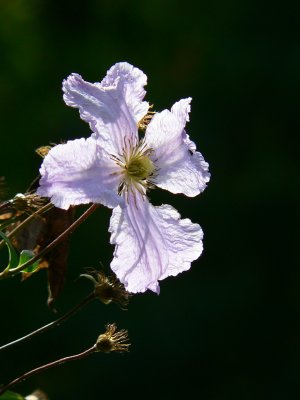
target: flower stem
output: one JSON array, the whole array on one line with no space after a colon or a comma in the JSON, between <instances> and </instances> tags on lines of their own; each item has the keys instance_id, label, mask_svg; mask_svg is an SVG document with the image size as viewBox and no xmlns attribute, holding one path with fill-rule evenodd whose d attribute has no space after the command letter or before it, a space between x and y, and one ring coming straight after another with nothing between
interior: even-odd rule
<instances>
[{"instance_id":1,"label":"flower stem","mask_svg":"<svg viewBox=\"0 0 300 400\"><path fill-rule=\"evenodd\" d=\"M15 268L3 271L0 275L0 279L7 278L13 276L24 269L33 264L37 261L43 256L55 247L71 233L83 222L98 208L99 204L94 204L86 210L76 221L72 224L60 235L55 239L35 256L23 264Z\"/></svg>"},{"instance_id":2,"label":"flower stem","mask_svg":"<svg viewBox=\"0 0 300 400\"><path fill-rule=\"evenodd\" d=\"M9 389L11 388L20 382L21 382L29 378L34 375L53 367L55 367L67 362L82 359L96 352L96 345L93 345L92 347L78 354L62 358L47 364L41 366L23 374L9 383L4 386L0 388L0 396Z\"/></svg>"},{"instance_id":3,"label":"flower stem","mask_svg":"<svg viewBox=\"0 0 300 400\"><path fill-rule=\"evenodd\" d=\"M0 347L0 351L7 349L25 341L32 339L33 337L50 329L61 324L82 308L92 300L95 298L95 292L92 292L73 308L65 314L59 318L45 325L26 335L22 337L4 345Z\"/></svg>"}]
</instances>

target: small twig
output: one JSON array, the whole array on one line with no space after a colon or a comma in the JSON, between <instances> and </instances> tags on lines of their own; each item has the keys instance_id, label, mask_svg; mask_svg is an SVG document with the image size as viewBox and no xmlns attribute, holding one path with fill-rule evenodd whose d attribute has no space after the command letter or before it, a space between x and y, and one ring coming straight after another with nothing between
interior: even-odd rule
<instances>
[{"instance_id":1,"label":"small twig","mask_svg":"<svg viewBox=\"0 0 300 400\"><path fill-rule=\"evenodd\" d=\"M43 256L55 247L71 233L83 222L99 207L99 204L94 204L86 210L80 217L61 234L35 256L23 264L15 268L3 271L0 275L0 279L7 278L14 275L23 270L37 261Z\"/></svg>"},{"instance_id":2,"label":"small twig","mask_svg":"<svg viewBox=\"0 0 300 400\"><path fill-rule=\"evenodd\" d=\"M94 291L91 293L84 299L73 308L65 314L56 320L49 323L24 336L0 347L0 351L7 349L15 345L19 344L23 342L31 339L35 336L48 330L56 326L58 326L69 318L74 314L81 309L92 300L96 297Z\"/></svg>"},{"instance_id":3,"label":"small twig","mask_svg":"<svg viewBox=\"0 0 300 400\"><path fill-rule=\"evenodd\" d=\"M62 358L47 364L41 366L23 374L6 385L0 388L0 396L10 388L34 375L53 367L55 367L67 362L72 361L79 360L84 358L97 351L96 343L90 348L81 353L74 355Z\"/></svg>"}]
</instances>

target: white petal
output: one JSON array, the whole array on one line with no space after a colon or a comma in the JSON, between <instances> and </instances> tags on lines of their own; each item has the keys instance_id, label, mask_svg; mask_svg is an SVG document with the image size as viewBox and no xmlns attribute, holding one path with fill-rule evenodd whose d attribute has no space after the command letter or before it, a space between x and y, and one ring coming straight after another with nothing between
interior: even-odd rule
<instances>
[{"instance_id":1,"label":"white petal","mask_svg":"<svg viewBox=\"0 0 300 400\"><path fill-rule=\"evenodd\" d=\"M160 113L155 114L147 128L145 138L147 145L155 150L154 159L159 171L158 175L155 180L156 185L173 193L182 193L188 196L192 197L197 195L204 190L210 177L208 170L208 165L204 160L201 153L195 151L196 148L194 143L190 141L188 136L184 130L190 108L190 98L175 103L171 110L165 110Z\"/></svg>"},{"instance_id":2,"label":"white petal","mask_svg":"<svg viewBox=\"0 0 300 400\"><path fill-rule=\"evenodd\" d=\"M119 183L120 175L116 174L118 167L110 158L93 137L86 139L79 139L55 146L49 152L45 158L40 169L41 176L40 183L37 193L42 196L51 198L52 203L59 208L67 209L72 205L86 204L91 202L96 203L100 203L111 208L123 201L121 197L117 195L117 190Z\"/></svg>"},{"instance_id":3,"label":"white petal","mask_svg":"<svg viewBox=\"0 0 300 400\"><path fill-rule=\"evenodd\" d=\"M200 225L192 223L189 219L180 219L180 214L172 207L166 204L156 208L150 204L147 199L143 200L138 194L135 201L131 201L123 207L114 208L110 223L111 243L116 245L113 260L111 264L112 269L128 291L133 293L146 291L148 289L158 293L159 289L158 281L171 275L175 275L190 268L191 262L199 257L203 249L202 242L203 235Z\"/></svg>"},{"instance_id":4,"label":"white petal","mask_svg":"<svg viewBox=\"0 0 300 400\"><path fill-rule=\"evenodd\" d=\"M146 83L146 76L139 70L126 63L121 63L116 65L109 70L107 75L101 83L91 83L84 81L80 75L76 74L71 74L63 83L64 99L67 105L72 107L79 108L81 118L85 121L89 123L92 130L97 137L103 140L102 146L110 153L116 155L121 153L125 142L129 140L134 144L138 141L137 130L137 122L147 113L148 107L148 103L142 101L145 94L143 87Z\"/></svg>"},{"instance_id":5,"label":"white petal","mask_svg":"<svg viewBox=\"0 0 300 400\"><path fill-rule=\"evenodd\" d=\"M129 110L131 113L136 123L136 124L147 114L149 107L148 102L142 101L146 93L144 87L147 83L147 77L142 71L137 68L126 62L120 62L111 67L108 71L106 77L102 81L100 85L104 88L112 87L119 83L119 85L123 87L124 98Z\"/></svg>"}]
</instances>

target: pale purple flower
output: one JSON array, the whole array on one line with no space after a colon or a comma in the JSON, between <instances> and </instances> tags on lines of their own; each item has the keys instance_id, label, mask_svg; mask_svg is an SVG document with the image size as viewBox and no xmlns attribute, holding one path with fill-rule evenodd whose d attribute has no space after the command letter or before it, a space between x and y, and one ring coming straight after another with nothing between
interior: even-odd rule
<instances>
[{"instance_id":1,"label":"pale purple flower","mask_svg":"<svg viewBox=\"0 0 300 400\"><path fill-rule=\"evenodd\" d=\"M147 126L144 137L139 139L138 130L149 115L149 104L143 100L145 93L144 87L147 79L143 72L125 62L113 65L101 83L91 83L84 81L80 75L72 74L63 82L64 100L68 106L79 108L81 118L89 124L93 133L88 139L78 139L53 147L45 158L40 170L41 175L40 186L37 191L39 195L49 197L55 206L66 209L70 206L93 202L102 204L113 209L109 230L111 234L111 243L115 245L114 258L110 266L129 292L143 292L149 289L158 293L159 289L158 281L189 269L192 262L199 257L203 249L202 241L203 233L200 226L187 219L181 219L179 214L171 205L152 206L146 195L147 190L154 186L191 197L195 196L204 190L209 179L208 165L184 130L190 108L190 98L184 99L174 104L172 108L155 114Z\"/></svg>"}]
</instances>

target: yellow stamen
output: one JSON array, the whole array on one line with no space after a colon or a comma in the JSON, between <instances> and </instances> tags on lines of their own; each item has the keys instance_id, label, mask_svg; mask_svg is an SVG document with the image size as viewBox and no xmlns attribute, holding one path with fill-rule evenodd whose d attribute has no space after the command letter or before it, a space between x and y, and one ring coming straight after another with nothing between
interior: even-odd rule
<instances>
[{"instance_id":1,"label":"yellow stamen","mask_svg":"<svg viewBox=\"0 0 300 400\"><path fill-rule=\"evenodd\" d=\"M137 190L143 197L145 194L147 189L154 186L154 179L158 170L153 159L154 150L147 147L144 140L141 140L135 147L130 141L126 141L122 150L124 152L118 156L112 155L111 158L122 168L115 174L122 174L123 178L119 186L119 195L125 193L125 196L129 192L135 193Z\"/></svg>"},{"instance_id":2,"label":"yellow stamen","mask_svg":"<svg viewBox=\"0 0 300 400\"><path fill-rule=\"evenodd\" d=\"M139 155L141 156L134 157L131 159L126 167L127 171L127 174L133 179L137 181L141 180L146 179L154 172L155 168L154 163L150 160L148 156L143 155Z\"/></svg>"}]
</instances>

